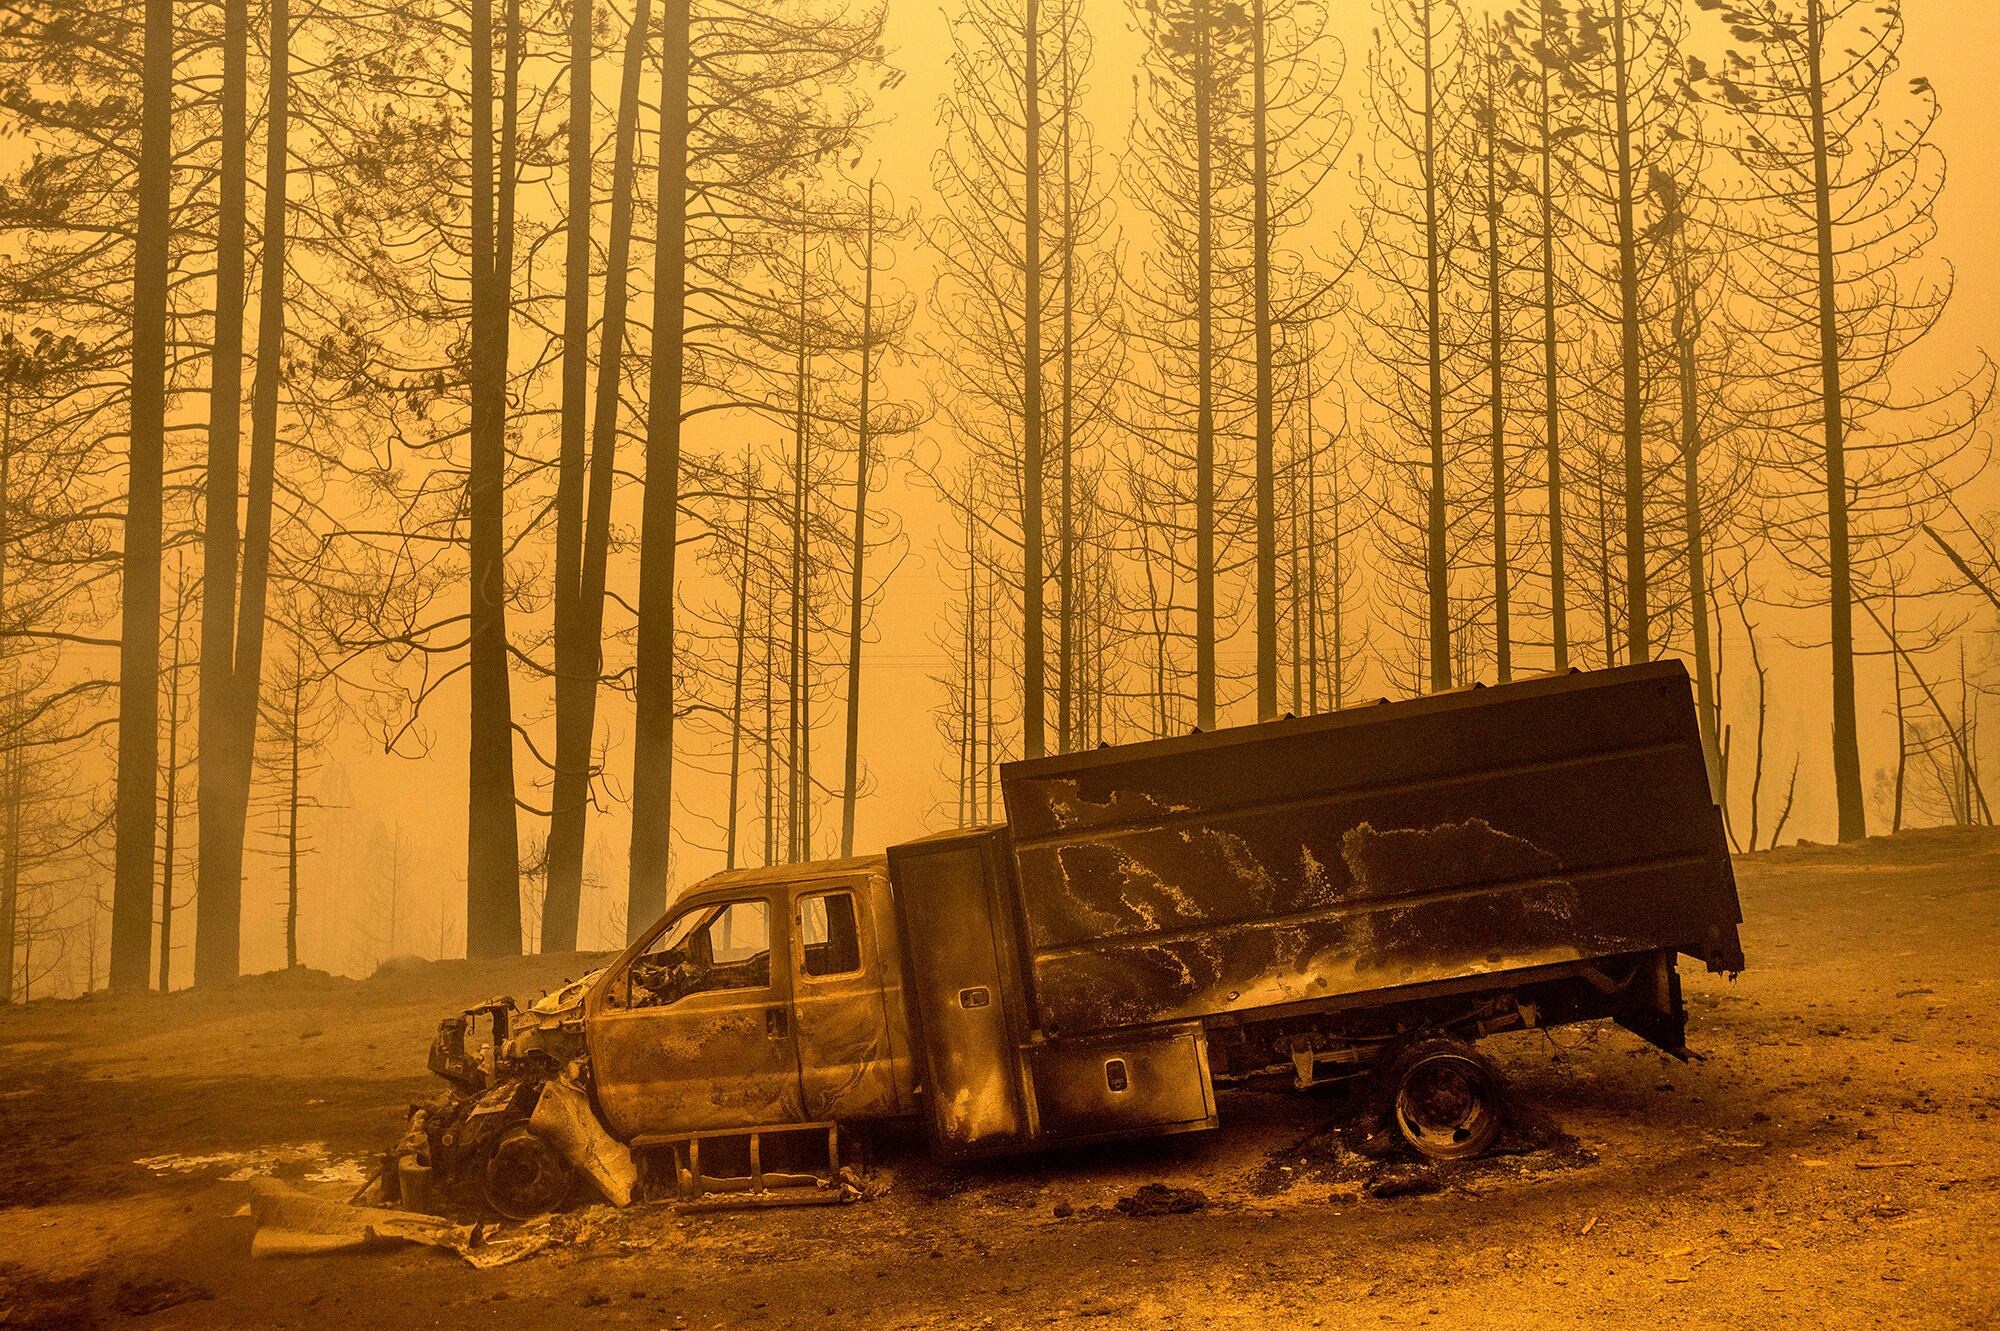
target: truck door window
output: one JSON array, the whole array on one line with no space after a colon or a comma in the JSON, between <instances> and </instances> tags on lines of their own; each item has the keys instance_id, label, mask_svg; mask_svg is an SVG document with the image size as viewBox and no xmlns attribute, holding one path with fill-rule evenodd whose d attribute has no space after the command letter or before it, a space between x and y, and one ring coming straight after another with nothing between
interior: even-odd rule
<instances>
[{"instance_id":1,"label":"truck door window","mask_svg":"<svg viewBox=\"0 0 2000 1331\"><path fill-rule=\"evenodd\" d=\"M655 949L634 961L630 974L631 1007L667 1006L693 993L769 987L770 981L770 937L767 905L762 899L724 904L697 911L670 926Z\"/></svg>"},{"instance_id":2,"label":"truck door window","mask_svg":"<svg viewBox=\"0 0 2000 1331\"><path fill-rule=\"evenodd\" d=\"M812 894L800 898L800 925L804 973L811 978L851 973L861 970L858 934L853 895L846 892Z\"/></svg>"}]
</instances>

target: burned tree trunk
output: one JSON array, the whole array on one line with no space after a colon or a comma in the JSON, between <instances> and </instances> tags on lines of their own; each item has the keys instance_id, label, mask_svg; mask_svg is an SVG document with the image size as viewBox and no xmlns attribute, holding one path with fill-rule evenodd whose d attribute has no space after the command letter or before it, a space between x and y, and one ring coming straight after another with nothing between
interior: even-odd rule
<instances>
[{"instance_id":1,"label":"burned tree trunk","mask_svg":"<svg viewBox=\"0 0 2000 1331\"><path fill-rule=\"evenodd\" d=\"M506 617L505 536L505 353L510 277L497 263L493 137L493 59L492 0L472 0L471 202L470 465L468 473L470 676L466 953L471 957L518 955L522 943L511 702Z\"/></svg>"},{"instance_id":2,"label":"burned tree trunk","mask_svg":"<svg viewBox=\"0 0 2000 1331\"><path fill-rule=\"evenodd\" d=\"M864 573L870 454L870 413L874 347L874 294L876 211L874 182L868 189L862 304L861 361L858 410L856 471L851 550L845 749L841 844L841 856L852 856L859 775L859 711L864 599Z\"/></svg>"},{"instance_id":3,"label":"burned tree trunk","mask_svg":"<svg viewBox=\"0 0 2000 1331\"><path fill-rule=\"evenodd\" d=\"M670 866L675 684L674 640L687 274L687 221L690 41L688 7L676 4L665 6L661 81L653 320L654 342L649 383L646 458L641 522L638 619L635 651L632 819L626 922L628 936L636 936L664 911Z\"/></svg>"},{"instance_id":4,"label":"burned tree trunk","mask_svg":"<svg viewBox=\"0 0 2000 1331\"><path fill-rule=\"evenodd\" d=\"M552 597L555 719L554 754L540 951L573 949L580 898L585 822L589 803L598 649L585 625L584 575L587 474L586 439L588 400L592 202L593 186L592 0L569 0L567 186L554 567L555 584ZM620 280L618 272L607 266L607 288Z\"/></svg>"},{"instance_id":5,"label":"burned tree trunk","mask_svg":"<svg viewBox=\"0 0 2000 1331\"><path fill-rule=\"evenodd\" d=\"M171 0L145 0L133 301L128 479L123 530L118 740L110 984L118 990L147 987L152 938L152 907L157 808L159 623L167 366L172 111L174 68L174 15Z\"/></svg>"},{"instance_id":6,"label":"burned tree trunk","mask_svg":"<svg viewBox=\"0 0 2000 1331\"><path fill-rule=\"evenodd\" d=\"M573 951L578 936L586 820L589 809L597 693L602 667L602 628L629 292L629 273L640 76L650 18L649 0L638 0L627 40L614 152L612 199L597 384L591 435L570 651L571 675L558 666L557 690L570 686L567 730L559 703L556 783L547 848L547 887L543 907L540 951Z\"/></svg>"}]
</instances>

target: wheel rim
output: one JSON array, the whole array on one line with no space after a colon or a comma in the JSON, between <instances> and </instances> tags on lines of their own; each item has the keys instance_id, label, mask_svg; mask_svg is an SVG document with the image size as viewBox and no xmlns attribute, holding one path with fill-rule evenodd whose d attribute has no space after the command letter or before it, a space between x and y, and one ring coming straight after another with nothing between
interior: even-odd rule
<instances>
[{"instance_id":1,"label":"wheel rim","mask_svg":"<svg viewBox=\"0 0 2000 1331\"><path fill-rule=\"evenodd\" d=\"M568 1192L573 1178L568 1165L554 1149L524 1126L509 1131L497 1144L485 1170L485 1193L488 1203L504 1217L519 1220L530 1219L556 1209Z\"/></svg>"},{"instance_id":2,"label":"wheel rim","mask_svg":"<svg viewBox=\"0 0 2000 1331\"><path fill-rule=\"evenodd\" d=\"M1457 1055L1441 1054L1425 1058L1407 1070L1398 1087L1394 1105L1395 1120L1403 1138L1420 1153L1438 1159L1456 1159L1478 1154L1489 1146L1499 1131L1498 1091L1489 1072L1477 1061Z\"/></svg>"}]
</instances>

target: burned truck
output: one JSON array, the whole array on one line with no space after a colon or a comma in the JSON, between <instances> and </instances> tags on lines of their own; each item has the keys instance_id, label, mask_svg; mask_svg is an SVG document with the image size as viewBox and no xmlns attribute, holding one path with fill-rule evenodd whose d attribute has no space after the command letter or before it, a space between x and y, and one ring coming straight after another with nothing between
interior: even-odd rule
<instances>
[{"instance_id":1,"label":"burned truck","mask_svg":"<svg viewBox=\"0 0 2000 1331\"><path fill-rule=\"evenodd\" d=\"M872 857L731 871L699 883L606 968L520 1012L503 999L446 1022L432 1060L454 1089L418 1117L403 1152L414 1167L472 1180L506 1214L553 1204L596 1140L638 1161L630 1186L683 1197L724 1189L776 1197L780 1183L828 1180L842 1168L842 1137L895 1121L920 1124L932 1151L959 1158L1217 1127L1219 1086L1275 1078L1298 1088L1367 1077L1384 1130L1421 1155L1449 1160L1486 1151L1501 1127L1501 1085L1475 1041L1492 1033L1607 1018L1676 1057L1687 1058L1679 959L1732 975L1743 968L1737 895L1684 668L1665 662L1557 675L1002 765L1005 823L928 836ZM494 1020L492 1042L468 1054L468 1028L482 1014Z\"/></svg>"}]
</instances>

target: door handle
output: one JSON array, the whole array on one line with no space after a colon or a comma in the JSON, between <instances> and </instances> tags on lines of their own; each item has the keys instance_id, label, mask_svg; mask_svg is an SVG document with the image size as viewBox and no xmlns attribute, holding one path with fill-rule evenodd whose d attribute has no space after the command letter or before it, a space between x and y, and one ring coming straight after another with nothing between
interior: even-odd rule
<instances>
[{"instance_id":1,"label":"door handle","mask_svg":"<svg viewBox=\"0 0 2000 1331\"><path fill-rule=\"evenodd\" d=\"M788 1021L787 1010L779 1005L765 1009L765 1028L768 1039L784 1039L788 1033Z\"/></svg>"}]
</instances>

